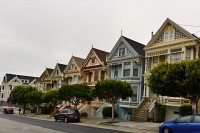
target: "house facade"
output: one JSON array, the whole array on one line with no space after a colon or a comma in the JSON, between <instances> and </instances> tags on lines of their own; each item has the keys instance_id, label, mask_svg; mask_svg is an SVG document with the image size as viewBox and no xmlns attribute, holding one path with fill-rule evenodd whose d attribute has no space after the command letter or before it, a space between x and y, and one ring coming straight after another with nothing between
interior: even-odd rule
<instances>
[{"instance_id":1,"label":"house facade","mask_svg":"<svg viewBox=\"0 0 200 133\"><path fill-rule=\"evenodd\" d=\"M132 116L132 109L137 107L143 97L144 84L143 83L144 65L144 47L146 46L140 43L123 36L121 36L111 51L107 59L108 75L108 79L125 81L129 83L130 83L131 86L133 91L133 95L132 97L128 97L124 99L120 99L118 105L118 118L126 120L130 120Z\"/></svg>"},{"instance_id":2,"label":"house facade","mask_svg":"<svg viewBox=\"0 0 200 133\"><path fill-rule=\"evenodd\" d=\"M14 88L15 86L22 85L29 85L33 87L35 87L35 82L38 78L39 77L26 76L22 75L10 74L5 74L5 75L1 84L0 99L0 101L7 101L7 100L10 96L11 92Z\"/></svg>"},{"instance_id":3,"label":"house facade","mask_svg":"<svg viewBox=\"0 0 200 133\"><path fill-rule=\"evenodd\" d=\"M84 84L87 84L90 88L94 88L94 87L98 80L104 80L107 76L107 70L106 59L109 53L95 48L92 48L86 58L84 62L83 63L81 71L82 71L83 80L82 80Z\"/></svg>"},{"instance_id":4,"label":"house facade","mask_svg":"<svg viewBox=\"0 0 200 133\"><path fill-rule=\"evenodd\" d=\"M82 71L82 80L83 84L84 84L88 85L91 89L94 89L95 85L97 82L98 81L103 80L107 78L107 68L106 59L109 53L105 51L100 50L95 48L92 48L88 54L84 62L83 63L81 71ZM97 99L93 101L92 101L90 105L88 106L87 113L90 115L88 116L94 118L97 117L101 117L102 119L102 110L106 104L106 103Z\"/></svg>"},{"instance_id":5,"label":"house facade","mask_svg":"<svg viewBox=\"0 0 200 133\"><path fill-rule=\"evenodd\" d=\"M156 34L152 36L152 38L146 46L144 50L145 50L145 60L146 64L145 71L145 75L147 78L149 74L149 70L151 69L159 63L164 62L173 63L177 62L181 62L183 60L191 60L199 58L199 49L200 41L198 37L193 34L190 33L179 25L174 22L168 18L167 18L156 33ZM146 94L150 101L152 101L156 100L161 103L166 105L166 120L173 118L178 116L178 108L183 104L189 104L189 100L179 97L174 97L158 96L158 97L149 90L148 86L146 86ZM146 81L145 79L145 83L146 85Z\"/></svg>"},{"instance_id":6,"label":"house facade","mask_svg":"<svg viewBox=\"0 0 200 133\"><path fill-rule=\"evenodd\" d=\"M67 84L67 80L66 82L64 75L64 70L66 69L67 65L63 64L57 63L50 76L52 83L52 89L56 89L61 88L62 83L63 84Z\"/></svg>"},{"instance_id":7,"label":"house facade","mask_svg":"<svg viewBox=\"0 0 200 133\"><path fill-rule=\"evenodd\" d=\"M64 77L65 77L68 84L81 84L82 82L81 68L83 63L85 59L73 56L72 56L64 72Z\"/></svg>"},{"instance_id":8,"label":"house facade","mask_svg":"<svg viewBox=\"0 0 200 133\"><path fill-rule=\"evenodd\" d=\"M54 70L50 68L46 68L45 70L36 82L36 88L41 91L43 92L47 92L51 90L52 88L52 81L50 77L50 76L53 71Z\"/></svg>"}]
</instances>

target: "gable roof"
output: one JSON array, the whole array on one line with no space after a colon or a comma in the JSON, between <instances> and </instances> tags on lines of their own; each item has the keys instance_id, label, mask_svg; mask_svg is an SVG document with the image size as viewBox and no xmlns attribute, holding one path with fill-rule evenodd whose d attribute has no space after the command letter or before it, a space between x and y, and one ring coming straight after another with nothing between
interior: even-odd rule
<instances>
[{"instance_id":1,"label":"gable roof","mask_svg":"<svg viewBox=\"0 0 200 133\"><path fill-rule=\"evenodd\" d=\"M109 52L108 52L94 48L92 46L92 48L88 54L82 65L82 68L84 68L87 63L89 59L91 54L92 54L93 51L95 55L96 55L100 62L105 63L106 63L106 59L109 54Z\"/></svg>"},{"instance_id":2,"label":"gable roof","mask_svg":"<svg viewBox=\"0 0 200 133\"><path fill-rule=\"evenodd\" d=\"M155 39L158 39L160 34L162 34L162 32L166 29L164 28L168 25L166 24L170 24L176 28L183 33L188 37L192 39L198 39L198 37L192 34L183 28L179 25L175 23L175 22L168 18L167 18L161 26L156 33L151 39L148 43L145 48L149 46L151 44L157 40Z\"/></svg>"},{"instance_id":3,"label":"gable roof","mask_svg":"<svg viewBox=\"0 0 200 133\"><path fill-rule=\"evenodd\" d=\"M62 64L57 63L58 66L61 72L63 73L65 69L67 66L68 65Z\"/></svg>"},{"instance_id":4,"label":"gable roof","mask_svg":"<svg viewBox=\"0 0 200 133\"><path fill-rule=\"evenodd\" d=\"M102 62L104 62L105 64L106 60L106 59L109 54L109 52L108 52L94 48L91 49L94 50L94 51L101 61Z\"/></svg>"},{"instance_id":5,"label":"gable roof","mask_svg":"<svg viewBox=\"0 0 200 133\"><path fill-rule=\"evenodd\" d=\"M46 68L47 71L50 76L53 71L53 69L51 68Z\"/></svg>"},{"instance_id":6,"label":"gable roof","mask_svg":"<svg viewBox=\"0 0 200 133\"><path fill-rule=\"evenodd\" d=\"M135 41L124 36L122 36L130 45L139 55L143 55L144 56L145 55L145 51L143 50L145 46L145 45Z\"/></svg>"},{"instance_id":7,"label":"gable roof","mask_svg":"<svg viewBox=\"0 0 200 133\"><path fill-rule=\"evenodd\" d=\"M85 59L78 57L73 56L74 60L79 68L80 68L85 60Z\"/></svg>"},{"instance_id":8,"label":"gable roof","mask_svg":"<svg viewBox=\"0 0 200 133\"><path fill-rule=\"evenodd\" d=\"M37 81L40 81L42 77L43 77L46 72L47 72L49 76L50 76L53 71L54 70L50 68L46 68Z\"/></svg>"},{"instance_id":9,"label":"gable roof","mask_svg":"<svg viewBox=\"0 0 200 133\"><path fill-rule=\"evenodd\" d=\"M38 77L27 76L21 75L12 74L8 74L6 73L3 79L3 82L8 82L12 80L13 78L18 77L20 79L25 79L31 81L29 83L36 79L37 81Z\"/></svg>"}]
</instances>

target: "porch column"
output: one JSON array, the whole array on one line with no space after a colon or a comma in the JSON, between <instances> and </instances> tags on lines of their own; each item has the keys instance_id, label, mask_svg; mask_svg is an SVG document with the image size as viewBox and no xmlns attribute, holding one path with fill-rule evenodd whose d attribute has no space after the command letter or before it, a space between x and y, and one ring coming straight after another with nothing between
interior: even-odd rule
<instances>
[{"instance_id":1,"label":"porch column","mask_svg":"<svg viewBox=\"0 0 200 133\"><path fill-rule=\"evenodd\" d=\"M133 61L131 61L131 65L130 72L130 77L133 77Z\"/></svg>"},{"instance_id":2,"label":"porch column","mask_svg":"<svg viewBox=\"0 0 200 133\"><path fill-rule=\"evenodd\" d=\"M123 72L124 74L124 62L122 62L122 70L121 74L123 75L120 76L124 77Z\"/></svg>"}]
</instances>

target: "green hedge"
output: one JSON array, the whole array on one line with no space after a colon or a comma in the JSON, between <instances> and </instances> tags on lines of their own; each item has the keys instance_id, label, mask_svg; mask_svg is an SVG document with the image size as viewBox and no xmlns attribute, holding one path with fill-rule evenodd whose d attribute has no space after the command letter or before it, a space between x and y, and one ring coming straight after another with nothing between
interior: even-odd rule
<instances>
[{"instance_id":1,"label":"green hedge","mask_svg":"<svg viewBox=\"0 0 200 133\"><path fill-rule=\"evenodd\" d=\"M107 118L107 117L111 118L112 116L112 107L105 107L102 112L103 116L103 118ZM117 114L114 110L114 117L117 117Z\"/></svg>"},{"instance_id":2,"label":"green hedge","mask_svg":"<svg viewBox=\"0 0 200 133\"><path fill-rule=\"evenodd\" d=\"M187 115L192 114L192 106L190 105L183 105L179 107L179 116Z\"/></svg>"}]
</instances>

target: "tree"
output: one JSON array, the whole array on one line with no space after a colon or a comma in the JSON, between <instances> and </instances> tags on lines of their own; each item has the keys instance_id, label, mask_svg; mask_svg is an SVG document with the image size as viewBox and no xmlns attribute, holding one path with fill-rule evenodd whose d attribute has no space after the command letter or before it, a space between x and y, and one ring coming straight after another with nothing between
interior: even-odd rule
<instances>
[{"instance_id":1,"label":"tree","mask_svg":"<svg viewBox=\"0 0 200 133\"><path fill-rule=\"evenodd\" d=\"M179 63L162 63L157 65L157 66L150 70L150 76L147 78L149 87L154 93L165 96L182 97L189 99L194 107L193 109L193 113L197 113L198 111L198 106L197 102L199 101L200 95L200 83L199 85L200 77L200 60L198 59L199 60L183 61Z\"/></svg>"},{"instance_id":2,"label":"tree","mask_svg":"<svg viewBox=\"0 0 200 133\"><path fill-rule=\"evenodd\" d=\"M38 109L40 105L42 102L42 95L43 95L41 91L35 90L36 91L32 91L25 94L25 98L28 100L26 101L32 105L36 105L37 107L37 114L39 110Z\"/></svg>"},{"instance_id":3,"label":"tree","mask_svg":"<svg viewBox=\"0 0 200 133\"><path fill-rule=\"evenodd\" d=\"M90 90L88 86L83 84L75 84L71 85L62 85L60 89L59 90L60 95L63 100L66 100L71 102L75 107L76 109L79 104L81 100L87 100L91 99L90 94Z\"/></svg>"},{"instance_id":4,"label":"tree","mask_svg":"<svg viewBox=\"0 0 200 133\"><path fill-rule=\"evenodd\" d=\"M120 98L124 98L133 96L133 92L131 87L129 83L124 82L115 80L101 80L103 81L98 81L96 85L95 86L94 93L98 98L103 100L103 99L107 102L112 104L112 122L114 122L114 106Z\"/></svg>"},{"instance_id":5,"label":"tree","mask_svg":"<svg viewBox=\"0 0 200 133\"><path fill-rule=\"evenodd\" d=\"M24 86L22 85L18 86L16 86L11 92L11 97L9 99L14 103L22 104L23 106L23 112L25 115L25 111L26 105L28 102L27 98L24 96L28 93L34 91L38 90L37 89L33 87L25 85Z\"/></svg>"},{"instance_id":6,"label":"tree","mask_svg":"<svg viewBox=\"0 0 200 133\"><path fill-rule=\"evenodd\" d=\"M57 103L59 102L60 98L59 91L57 90L52 90L50 91L46 92L48 93L43 94L42 99L45 103L49 103L53 105L54 109L55 108Z\"/></svg>"}]
</instances>

